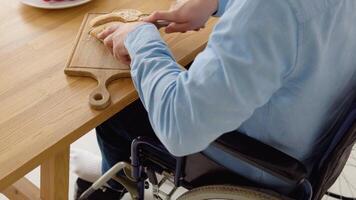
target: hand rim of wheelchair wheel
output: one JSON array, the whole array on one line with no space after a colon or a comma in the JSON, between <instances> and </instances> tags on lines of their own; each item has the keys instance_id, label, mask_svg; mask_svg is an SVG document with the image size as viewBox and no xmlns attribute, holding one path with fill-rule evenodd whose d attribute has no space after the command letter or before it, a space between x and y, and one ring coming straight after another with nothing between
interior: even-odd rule
<instances>
[{"instance_id":1,"label":"hand rim of wheelchair wheel","mask_svg":"<svg viewBox=\"0 0 356 200\"><path fill-rule=\"evenodd\" d=\"M196 200L213 199L236 200L249 200L253 199L266 200L278 200L286 198L273 192L263 190L256 188L251 188L235 186L225 185L211 185L209 186L204 186L193 189L181 195L177 200Z\"/></svg>"}]
</instances>

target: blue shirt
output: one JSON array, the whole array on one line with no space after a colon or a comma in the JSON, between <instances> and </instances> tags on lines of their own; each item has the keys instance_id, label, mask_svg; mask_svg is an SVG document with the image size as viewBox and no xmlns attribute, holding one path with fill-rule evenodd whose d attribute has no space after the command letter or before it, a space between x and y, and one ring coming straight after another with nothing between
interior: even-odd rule
<instances>
[{"instance_id":1,"label":"blue shirt","mask_svg":"<svg viewBox=\"0 0 356 200\"><path fill-rule=\"evenodd\" d=\"M338 103L355 85L356 53L356 0L351 0L220 0L218 14L221 16L211 35L205 50L198 55L188 71L182 70L175 61L165 43L154 26L149 24L140 26L128 35L124 43L132 57L131 73L136 88L149 116L152 126L160 140L173 155L181 156L201 151L207 148L210 143L226 132L237 130L274 147L300 160L310 169L313 163L313 159L323 148L325 142L323 133L332 120L339 108ZM242 171L253 179L263 182L269 182L270 178L258 170L247 166Z\"/></svg>"}]
</instances>

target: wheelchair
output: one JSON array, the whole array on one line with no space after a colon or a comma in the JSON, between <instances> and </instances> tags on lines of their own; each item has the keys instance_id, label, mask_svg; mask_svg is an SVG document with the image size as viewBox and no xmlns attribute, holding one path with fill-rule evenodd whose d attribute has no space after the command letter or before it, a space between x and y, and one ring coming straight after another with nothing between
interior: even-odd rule
<instances>
[{"instance_id":1,"label":"wheelchair","mask_svg":"<svg viewBox=\"0 0 356 200\"><path fill-rule=\"evenodd\" d=\"M171 199L178 187L187 188L187 192L178 197L179 200L222 199L238 200L245 199L292 199L315 200L320 199L326 194L338 199L355 199L355 197L349 197L327 192L340 174L352 150L356 140L356 99L354 95L343 101L342 110L335 121L328 127L328 147L312 170L308 173L305 166L294 158L278 150L242 134L225 134L210 145L219 150L219 154L213 154L202 152L184 157L176 157L170 154L160 142L149 138L140 137L134 140L131 146L131 163L119 162L101 177L86 191L81 195L80 200L87 199L93 192L99 189L108 181L112 179L122 184L130 194L132 199L139 200L144 200L144 190L152 187L153 199ZM282 195L271 188L265 188L258 183L250 181L234 172L234 163L221 161L218 157L230 156L264 171L284 181L296 185L292 193ZM172 186L171 191L165 192L161 190L162 184L170 182ZM159 182L157 174L163 177ZM198 163L198 166L191 163Z\"/></svg>"}]
</instances>

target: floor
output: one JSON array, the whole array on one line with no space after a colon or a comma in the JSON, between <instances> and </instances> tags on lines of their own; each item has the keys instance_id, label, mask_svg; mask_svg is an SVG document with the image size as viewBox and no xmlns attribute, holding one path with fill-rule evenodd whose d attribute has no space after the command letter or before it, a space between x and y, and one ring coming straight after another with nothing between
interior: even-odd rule
<instances>
[{"instance_id":1,"label":"floor","mask_svg":"<svg viewBox=\"0 0 356 200\"><path fill-rule=\"evenodd\" d=\"M356 148L355 146L353 152L343 172L340 177L331 189L331 191L337 192L341 192L345 195L351 195L356 196ZM101 155L97 144L95 135L94 130L90 132L83 137L74 143L71 147L72 148L82 149L88 151L97 155ZM39 172L39 167L34 170L25 176L38 186L40 181ZM73 185L76 179L76 175L70 172L70 187L69 191L70 195L70 200L74 199L73 198ZM180 188L175 196L178 196L186 191L182 188ZM146 194L146 199L151 200L151 193L149 189ZM0 200L7 200L7 198L0 194ZM130 199L128 195L124 196L124 200L128 200ZM331 199L333 198L325 196L323 200ZM347 174L347 179L345 178Z\"/></svg>"}]
</instances>

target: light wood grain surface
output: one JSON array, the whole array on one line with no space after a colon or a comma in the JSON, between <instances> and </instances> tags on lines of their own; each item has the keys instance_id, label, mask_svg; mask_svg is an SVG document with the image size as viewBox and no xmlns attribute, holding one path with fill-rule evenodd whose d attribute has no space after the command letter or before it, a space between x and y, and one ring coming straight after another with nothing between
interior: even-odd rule
<instances>
[{"instance_id":1,"label":"light wood grain surface","mask_svg":"<svg viewBox=\"0 0 356 200\"><path fill-rule=\"evenodd\" d=\"M11 200L41 200L40 194L38 188L30 181L25 178L22 178L11 186L10 186L3 191L2 191L4 195Z\"/></svg>"},{"instance_id":2,"label":"light wood grain surface","mask_svg":"<svg viewBox=\"0 0 356 200\"><path fill-rule=\"evenodd\" d=\"M69 146L61 151L58 152L53 156L45 161L41 165L41 191L40 195L42 200L63 200L68 198L69 168L69 155L70 151Z\"/></svg>"},{"instance_id":3,"label":"light wood grain surface","mask_svg":"<svg viewBox=\"0 0 356 200\"><path fill-rule=\"evenodd\" d=\"M65 74L73 76L81 76L90 77L94 79L98 82L98 86L90 93L88 100L93 109L102 110L111 104L111 97L110 93L107 89L107 87L111 82L120 78L130 78L130 71L129 66L119 62L110 52L101 41L89 34L92 29L92 25L90 23L92 19L104 14L88 13L84 18L80 29L78 32L73 50L70 55L65 68Z\"/></svg>"},{"instance_id":4,"label":"light wood grain surface","mask_svg":"<svg viewBox=\"0 0 356 200\"><path fill-rule=\"evenodd\" d=\"M51 11L31 8L20 4L18 0L0 0L0 7L0 192L44 161L55 155L81 136L107 119L133 101L137 99L137 95L130 79L118 80L108 87L112 95L112 105L103 111L96 111L91 109L87 102L89 93L96 87L96 82L89 78L67 77L63 72L64 66L74 44L75 37L85 14L89 12L107 12L117 8L134 8L149 11L168 8L171 2L167 0L95 0L85 6L63 10ZM168 42L172 44L173 52L181 52L178 61L183 65L189 63L192 59L203 47L195 47L194 39L188 41L184 40L180 41L173 37ZM205 34L206 40L209 34Z\"/></svg>"}]
</instances>

